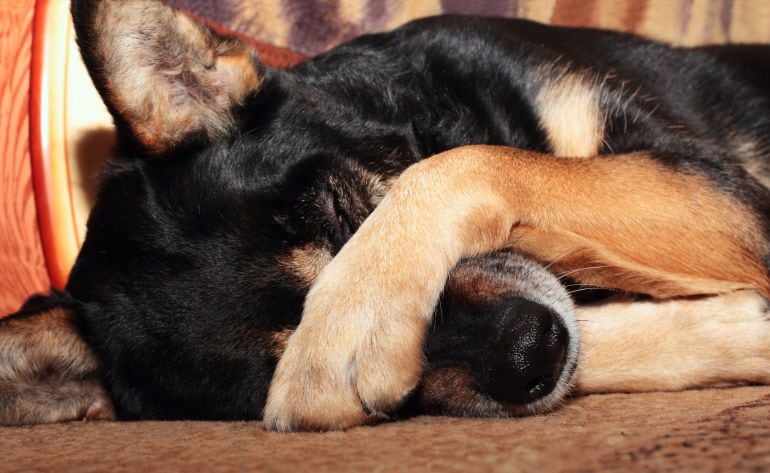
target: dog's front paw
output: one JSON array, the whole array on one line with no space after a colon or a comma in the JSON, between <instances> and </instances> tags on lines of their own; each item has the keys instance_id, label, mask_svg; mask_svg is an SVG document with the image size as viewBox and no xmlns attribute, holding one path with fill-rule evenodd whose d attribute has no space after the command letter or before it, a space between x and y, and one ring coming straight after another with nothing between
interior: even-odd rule
<instances>
[{"instance_id":1,"label":"dog's front paw","mask_svg":"<svg viewBox=\"0 0 770 473\"><path fill-rule=\"evenodd\" d=\"M370 418L382 417L395 410L418 381L422 372L423 343L427 325L450 268L459 258L459 254L448 253L444 244L428 244L431 235L443 235L435 229L439 224L418 214L410 216L408 210L394 206L393 200L386 198L330 263L321 271L306 299L301 323L290 339L273 376L264 413L265 426L273 431L342 429L364 423Z\"/></svg>"},{"instance_id":2,"label":"dog's front paw","mask_svg":"<svg viewBox=\"0 0 770 473\"><path fill-rule=\"evenodd\" d=\"M326 346L316 337L306 337L301 334L293 339L280 361L272 381L264 415L266 429L280 431L311 430L339 430L364 424L369 421L385 417L399 406L401 402L417 383L421 373L421 351L400 354L397 362L390 362L388 355L376 356L366 350L342 349L337 345Z\"/></svg>"},{"instance_id":3,"label":"dog's front paw","mask_svg":"<svg viewBox=\"0 0 770 473\"><path fill-rule=\"evenodd\" d=\"M337 430L366 423L366 415L357 392L353 361L355 354L337 352L337 348L318 346L319 341L314 337L295 332L280 360L272 380L263 418L265 429L286 432L300 430Z\"/></svg>"},{"instance_id":4,"label":"dog's front paw","mask_svg":"<svg viewBox=\"0 0 770 473\"><path fill-rule=\"evenodd\" d=\"M334 292L321 295L317 291L308 297L302 323L290 339L273 376L264 415L266 429L281 431L308 430L339 430L363 424L368 421L384 417L398 407L406 396L416 385L421 375L423 335L427 319L416 314L393 313L374 304L355 304L350 300L351 290L342 286Z\"/></svg>"}]
</instances>

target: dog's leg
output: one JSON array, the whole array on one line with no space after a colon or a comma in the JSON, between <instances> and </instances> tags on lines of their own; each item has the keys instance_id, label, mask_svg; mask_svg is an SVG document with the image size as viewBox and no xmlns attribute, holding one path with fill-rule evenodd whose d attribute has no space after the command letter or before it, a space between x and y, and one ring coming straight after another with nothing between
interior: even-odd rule
<instances>
[{"instance_id":1,"label":"dog's leg","mask_svg":"<svg viewBox=\"0 0 770 473\"><path fill-rule=\"evenodd\" d=\"M769 250L759 216L704 177L675 170L642 153L572 160L507 148L474 146L443 153L411 167L398 179L385 199L319 276L308 295L302 319L276 369L265 410L266 427L277 430L342 428L363 423L369 416L392 411L419 380L422 364L421 353L427 324L449 271L462 257L512 245L563 271L573 271L572 277L582 282L646 293L661 298L697 294L713 294L748 288L770 295L770 283L764 260Z\"/></svg>"},{"instance_id":2,"label":"dog's leg","mask_svg":"<svg viewBox=\"0 0 770 473\"><path fill-rule=\"evenodd\" d=\"M28 314L15 314L0 320L0 425L30 424L79 420L110 420L115 418L112 403L100 378L100 366L98 360L75 329L71 313L65 309L54 307Z\"/></svg>"},{"instance_id":3,"label":"dog's leg","mask_svg":"<svg viewBox=\"0 0 770 473\"><path fill-rule=\"evenodd\" d=\"M582 354L576 375L578 393L632 391L675 390L720 383L741 382L770 383L770 313L767 300L753 291L737 291L725 295L660 301L620 301L578 308L577 316L579 321L583 343Z\"/></svg>"}]
</instances>

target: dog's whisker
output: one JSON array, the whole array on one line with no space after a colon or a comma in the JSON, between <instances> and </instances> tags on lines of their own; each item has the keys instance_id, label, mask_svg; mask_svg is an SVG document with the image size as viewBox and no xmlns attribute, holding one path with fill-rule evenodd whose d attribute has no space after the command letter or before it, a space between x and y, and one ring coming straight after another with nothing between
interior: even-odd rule
<instances>
[{"instance_id":1,"label":"dog's whisker","mask_svg":"<svg viewBox=\"0 0 770 473\"><path fill-rule=\"evenodd\" d=\"M597 289L601 289L601 288L591 284L585 284L577 282L572 283L564 284L563 283L563 287L567 288L576 287L588 287Z\"/></svg>"},{"instance_id":2,"label":"dog's whisker","mask_svg":"<svg viewBox=\"0 0 770 473\"><path fill-rule=\"evenodd\" d=\"M570 295L581 292L596 290L596 288L594 287L587 287L583 288L567 291Z\"/></svg>"},{"instance_id":3,"label":"dog's whisker","mask_svg":"<svg viewBox=\"0 0 770 473\"><path fill-rule=\"evenodd\" d=\"M557 274L557 277L564 277L577 272L589 270L609 268L611 266L607 265L595 265L597 266L593 266L578 268L568 271L562 272Z\"/></svg>"},{"instance_id":4,"label":"dog's whisker","mask_svg":"<svg viewBox=\"0 0 770 473\"><path fill-rule=\"evenodd\" d=\"M545 266L545 269L550 270L551 267L563 259L572 252L570 251L565 251L565 252L561 254L556 257L550 262Z\"/></svg>"}]
</instances>

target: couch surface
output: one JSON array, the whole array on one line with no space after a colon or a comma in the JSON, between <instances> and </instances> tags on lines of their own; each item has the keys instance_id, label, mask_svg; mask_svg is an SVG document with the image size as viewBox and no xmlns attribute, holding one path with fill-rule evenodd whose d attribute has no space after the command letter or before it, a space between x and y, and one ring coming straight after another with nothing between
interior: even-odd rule
<instances>
[{"instance_id":1,"label":"couch surface","mask_svg":"<svg viewBox=\"0 0 770 473\"><path fill-rule=\"evenodd\" d=\"M249 471L272 472L419 471L452 472L498 471L513 472L625 472L629 471L758 472L770 471L770 387L742 387L668 393L596 395L577 399L551 415L518 419L463 419L424 417L371 427L358 427L345 432L288 434L266 433L259 422L198 422L76 423L0 429L1 443L0 471L7 472L208 472L232 472Z\"/></svg>"},{"instance_id":2,"label":"couch surface","mask_svg":"<svg viewBox=\"0 0 770 473\"><path fill-rule=\"evenodd\" d=\"M50 284L45 265L37 220L36 206L32 183L29 144L29 101L31 48L34 0L0 0L0 153L0 246L0 316L18 308L20 304L29 294L47 290Z\"/></svg>"}]
</instances>

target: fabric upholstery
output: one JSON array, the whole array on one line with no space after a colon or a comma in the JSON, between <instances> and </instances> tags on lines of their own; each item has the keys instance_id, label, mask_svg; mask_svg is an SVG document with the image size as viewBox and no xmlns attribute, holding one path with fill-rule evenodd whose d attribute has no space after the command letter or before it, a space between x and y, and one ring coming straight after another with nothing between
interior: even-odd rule
<instances>
[{"instance_id":1,"label":"fabric upholstery","mask_svg":"<svg viewBox=\"0 0 770 473\"><path fill-rule=\"evenodd\" d=\"M315 54L363 33L388 30L415 18L444 13L451 13L516 17L557 25L598 27L636 33L680 45L735 42L770 42L770 2L762 0L592 0L283 0L169 0L170 4L189 10L252 37L307 55Z\"/></svg>"},{"instance_id":2,"label":"fabric upholstery","mask_svg":"<svg viewBox=\"0 0 770 473\"><path fill-rule=\"evenodd\" d=\"M709 472L766 471L770 461L768 422L770 418L770 388L764 386L667 393L597 395L577 399L551 415L518 419L462 419L426 417L341 432L323 433L279 434L265 432L259 422L198 422L76 423L0 429L3 453L0 466L2 472L225 472L257 471L262 472L428 471L444 472L587 472L670 471Z\"/></svg>"}]
</instances>

